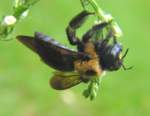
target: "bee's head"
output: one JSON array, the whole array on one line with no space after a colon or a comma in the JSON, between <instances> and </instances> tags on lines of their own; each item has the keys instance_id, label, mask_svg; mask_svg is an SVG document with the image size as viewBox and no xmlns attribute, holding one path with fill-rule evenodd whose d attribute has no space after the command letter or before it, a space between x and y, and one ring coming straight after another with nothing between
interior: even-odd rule
<instances>
[{"instance_id":1,"label":"bee's head","mask_svg":"<svg viewBox=\"0 0 150 116\"><path fill-rule=\"evenodd\" d=\"M130 69L131 67L130 68L126 68L123 64L123 61L128 52L128 48L124 54L123 56L122 54L122 50L123 52L121 44L117 43L118 42L111 44L113 45L105 44L102 45L103 42L100 42L97 48L97 52L99 56L100 60L99 59L100 63L101 67L102 65L103 70L115 71L116 70L120 69L122 66L124 70Z\"/></svg>"}]
</instances>

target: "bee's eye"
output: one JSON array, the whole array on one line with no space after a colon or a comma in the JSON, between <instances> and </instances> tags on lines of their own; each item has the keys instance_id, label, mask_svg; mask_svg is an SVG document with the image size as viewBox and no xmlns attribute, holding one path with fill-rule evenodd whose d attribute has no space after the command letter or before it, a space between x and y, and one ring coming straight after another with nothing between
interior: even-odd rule
<instances>
[{"instance_id":1,"label":"bee's eye","mask_svg":"<svg viewBox=\"0 0 150 116\"><path fill-rule=\"evenodd\" d=\"M112 49L111 48L111 53L113 56L117 56L121 54L119 53L123 50L122 49L121 45L117 44L116 43Z\"/></svg>"}]
</instances>

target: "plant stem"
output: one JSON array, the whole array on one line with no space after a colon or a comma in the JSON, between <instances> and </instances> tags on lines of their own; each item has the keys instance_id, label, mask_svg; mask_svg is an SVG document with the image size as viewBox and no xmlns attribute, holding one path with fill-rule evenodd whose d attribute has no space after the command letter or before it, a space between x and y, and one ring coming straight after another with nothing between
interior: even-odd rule
<instances>
[{"instance_id":1,"label":"plant stem","mask_svg":"<svg viewBox=\"0 0 150 116\"><path fill-rule=\"evenodd\" d=\"M95 1L96 0L88 0L89 4L90 3L94 10L99 19L104 20L105 20L105 18L104 14L102 10Z\"/></svg>"},{"instance_id":2,"label":"plant stem","mask_svg":"<svg viewBox=\"0 0 150 116\"><path fill-rule=\"evenodd\" d=\"M84 3L86 2L90 4L94 10L96 15L97 17L98 15L98 19L103 20L105 20L105 18L104 14L102 10L95 1L96 0L80 0L82 4L82 5L85 9L86 7Z\"/></svg>"}]
</instances>

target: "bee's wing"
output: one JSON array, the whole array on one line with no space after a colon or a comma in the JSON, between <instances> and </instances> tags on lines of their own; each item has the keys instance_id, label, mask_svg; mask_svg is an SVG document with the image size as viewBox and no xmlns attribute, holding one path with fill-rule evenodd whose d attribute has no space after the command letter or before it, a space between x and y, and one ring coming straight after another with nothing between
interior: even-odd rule
<instances>
[{"instance_id":1,"label":"bee's wing","mask_svg":"<svg viewBox=\"0 0 150 116\"><path fill-rule=\"evenodd\" d=\"M50 80L50 84L52 87L53 88L57 90L62 90L70 88L80 83L81 83L80 76L78 73L71 73L67 74L69 73L58 72L54 74L54 75Z\"/></svg>"},{"instance_id":2,"label":"bee's wing","mask_svg":"<svg viewBox=\"0 0 150 116\"><path fill-rule=\"evenodd\" d=\"M31 49L32 51L36 52L36 50L34 42L34 37L28 36L20 35L16 37L17 39L27 47Z\"/></svg>"},{"instance_id":3,"label":"bee's wing","mask_svg":"<svg viewBox=\"0 0 150 116\"><path fill-rule=\"evenodd\" d=\"M36 34L35 32L35 37L25 36L17 36L17 39L22 43L31 49L39 55L43 61L51 67L52 67L57 70L64 71L73 71L74 69L74 61L80 57L84 55L79 52L71 50L70 49L65 47L62 45L61 45L56 41L50 37L49 37L37 32Z\"/></svg>"}]
</instances>

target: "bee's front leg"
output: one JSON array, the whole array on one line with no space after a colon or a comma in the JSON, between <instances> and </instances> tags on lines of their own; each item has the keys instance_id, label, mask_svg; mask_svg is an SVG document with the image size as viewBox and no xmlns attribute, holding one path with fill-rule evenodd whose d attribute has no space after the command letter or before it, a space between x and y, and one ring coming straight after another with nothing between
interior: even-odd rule
<instances>
[{"instance_id":1,"label":"bee's front leg","mask_svg":"<svg viewBox=\"0 0 150 116\"><path fill-rule=\"evenodd\" d=\"M109 22L103 22L95 25L90 29L83 35L82 40L84 43L88 41L90 40L88 39L91 39L96 35L98 31L100 32L101 31L107 26L109 26L107 25L111 23L111 21Z\"/></svg>"},{"instance_id":2,"label":"bee's front leg","mask_svg":"<svg viewBox=\"0 0 150 116\"><path fill-rule=\"evenodd\" d=\"M89 15L93 14L94 13L90 13L86 11L82 11L82 12L73 18L70 22L66 29L66 33L69 41L71 45L78 45L76 44L80 43L80 41L78 37L76 35L76 29L80 28L85 21Z\"/></svg>"}]
</instances>

